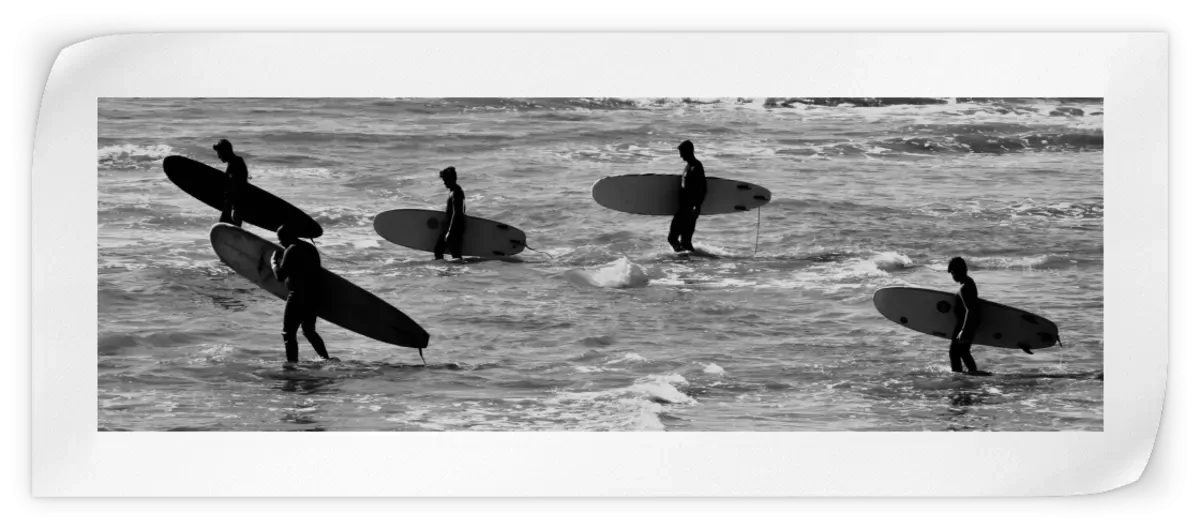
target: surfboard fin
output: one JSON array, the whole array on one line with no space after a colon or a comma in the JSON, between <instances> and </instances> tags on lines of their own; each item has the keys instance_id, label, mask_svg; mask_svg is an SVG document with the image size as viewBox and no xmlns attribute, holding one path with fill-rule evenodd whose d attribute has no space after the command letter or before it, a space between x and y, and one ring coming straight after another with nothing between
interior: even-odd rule
<instances>
[{"instance_id":1,"label":"surfboard fin","mask_svg":"<svg viewBox=\"0 0 1200 529\"><path fill-rule=\"evenodd\" d=\"M1028 354L1032 355L1033 353L1029 347L1029 346L1023 344L1019 344L1021 350L1027 354Z\"/></svg>"}]
</instances>

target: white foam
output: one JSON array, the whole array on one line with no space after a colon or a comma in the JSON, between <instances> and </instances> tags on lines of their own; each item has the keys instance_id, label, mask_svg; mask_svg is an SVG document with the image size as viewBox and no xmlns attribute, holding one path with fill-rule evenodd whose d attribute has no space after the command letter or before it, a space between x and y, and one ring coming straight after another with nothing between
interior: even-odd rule
<instances>
[{"instance_id":1,"label":"white foam","mask_svg":"<svg viewBox=\"0 0 1200 529\"><path fill-rule=\"evenodd\" d=\"M619 357L605 362L606 364L629 363L633 362L636 363L646 362L647 359L636 353L626 353Z\"/></svg>"},{"instance_id":2,"label":"white foam","mask_svg":"<svg viewBox=\"0 0 1200 529\"><path fill-rule=\"evenodd\" d=\"M807 279L811 282L831 281L835 282L882 277L887 277L892 272L912 267L914 262L907 256L898 252L889 251L875 254L870 257L850 260L842 263L832 263L815 266L809 269L796 273L797 278Z\"/></svg>"},{"instance_id":3,"label":"white foam","mask_svg":"<svg viewBox=\"0 0 1200 529\"><path fill-rule=\"evenodd\" d=\"M685 386L689 385L688 381L678 373L668 375L651 375L637 380L631 387L633 391L643 394L658 402L673 404L696 404L695 400L678 390L676 386Z\"/></svg>"},{"instance_id":4,"label":"white foam","mask_svg":"<svg viewBox=\"0 0 1200 529\"><path fill-rule=\"evenodd\" d=\"M703 368L703 372L707 374L718 375L722 375L727 372L720 366L714 363L710 363Z\"/></svg>"},{"instance_id":5,"label":"white foam","mask_svg":"<svg viewBox=\"0 0 1200 529\"><path fill-rule=\"evenodd\" d=\"M878 267L885 270L893 270L911 267L914 263L909 257L901 253L889 251L877 254L869 259Z\"/></svg>"},{"instance_id":6,"label":"white foam","mask_svg":"<svg viewBox=\"0 0 1200 529\"><path fill-rule=\"evenodd\" d=\"M124 144L102 147L98 149L98 162L103 165L130 168L142 165L151 165L161 161L174 153L171 147L165 144L145 145Z\"/></svg>"},{"instance_id":7,"label":"white foam","mask_svg":"<svg viewBox=\"0 0 1200 529\"><path fill-rule=\"evenodd\" d=\"M609 372L614 371L614 369L602 367L592 366L573 366L573 368L576 372L583 373L588 373Z\"/></svg>"},{"instance_id":8,"label":"white foam","mask_svg":"<svg viewBox=\"0 0 1200 529\"><path fill-rule=\"evenodd\" d=\"M316 179L327 180L331 178L332 172L326 168L293 168L270 166L256 166L251 169L251 178L257 178L261 177L275 179L297 178L302 179Z\"/></svg>"},{"instance_id":9,"label":"white foam","mask_svg":"<svg viewBox=\"0 0 1200 529\"><path fill-rule=\"evenodd\" d=\"M642 268L632 262L626 257L621 257L615 261L598 267L575 269L564 272L566 276L574 282L602 288L637 288L647 286L650 281L648 276Z\"/></svg>"}]
</instances>

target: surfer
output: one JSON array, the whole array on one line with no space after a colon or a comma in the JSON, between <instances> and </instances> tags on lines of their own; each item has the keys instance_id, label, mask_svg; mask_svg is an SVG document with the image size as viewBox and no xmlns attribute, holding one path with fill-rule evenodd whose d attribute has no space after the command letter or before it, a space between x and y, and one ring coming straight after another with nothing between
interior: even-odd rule
<instances>
[{"instance_id":1,"label":"surfer","mask_svg":"<svg viewBox=\"0 0 1200 529\"><path fill-rule=\"evenodd\" d=\"M298 328L302 329L303 334L322 359L331 360L322 338L318 335L315 328L318 306L320 299L315 285L321 266L319 253L313 245L298 238L285 224L277 230L278 239L285 251L273 253L273 273L277 279L284 282L289 291L284 311L283 336L287 361L290 365L299 361L298 344L296 336Z\"/></svg>"},{"instance_id":2,"label":"surfer","mask_svg":"<svg viewBox=\"0 0 1200 529\"><path fill-rule=\"evenodd\" d=\"M693 143L686 139L678 147L680 156L687 164L681 178L680 197L680 205L672 220L668 237L668 241L675 252L695 252L692 239L700 212L707 190L707 184L703 165L695 158Z\"/></svg>"},{"instance_id":3,"label":"surfer","mask_svg":"<svg viewBox=\"0 0 1200 529\"><path fill-rule=\"evenodd\" d=\"M249 179L248 170L243 158L235 154L231 143L226 139L222 139L212 146L220 160L227 163L226 174L228 178L225 194L225 207L222 211L220 222L229 223L241 227L242 223L241 213L236 207L240 197Z\"/></svg>"},{"instance_id":4,"label":"surfer","mask_svg":"<svg viewBox=\"0 0 1200 529\"><path fill-rule=\"evenodd\" d=\"M439 235L434 251L436 260L444 259L444 252L448 251L454 259L462 260L462 245L466 222L465 209L465 193L457 183L456 169L452 166L440 171L439 175L446 188L450 190L446 205L447 220L444 231Z\"/></svg>"},{"instance_id":5,"label":"surfer","mask_svg":"<svg viewBox=\"0 0 1200 529\"><path fill-rule=\"evenodd\" d=\"M968 269L965 260L960 257L954 257L949 261L948 271L954 280L962 285L955 296L954 311L956 322L951 338L951 343L949 353L952 372L962 372L964 363L969 374L978 374L975 362L970 352L975 333L979 325L980 302L976 285L972 278L967 275Z\"/></svg>"}]
</instances>

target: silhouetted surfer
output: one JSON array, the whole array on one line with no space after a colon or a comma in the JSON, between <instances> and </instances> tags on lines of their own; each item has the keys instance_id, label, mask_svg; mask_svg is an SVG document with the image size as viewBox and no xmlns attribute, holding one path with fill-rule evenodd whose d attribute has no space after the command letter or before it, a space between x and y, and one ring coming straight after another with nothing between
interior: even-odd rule
<instances>
[{"instance_id":1,"label":"silhouetted surfer","mask_svg":"<svg viewBox=\"0 0 1200 529\"><path fill-rule=\"evenodd\" d=\"M232 145L227 139L222 139L212 147L217 153L220 160L227 163L226 174L228 178L225 194L225 207L220 218L220 222L229 223L240 227L242 223L240 212L237 207L240 196L249 179L248 170L243 158L234 153Z\"/></svg>"},{"instance_id":2,"label":"silhouetted surfer","mask_svg":"<svg viewBox=\"0 0 1200 529\"><path fill-rule=\"evenodd\" d=\"M679 208L672 220L668 237L668 241L676 252L695 252L692 240L696 223L700 214L701 206L706 196L707 186L706 178L703 166L695 157L693 143L686 139L678 147L680 157L688 163L681 178L680 199Z\"/></svg>"},{"instance_id":3,"label":"silhouetted surfer","mask_svg":"<svg viewBox=\"0 0 1200 529\"><path fill-rule=\"evenodd\" d=\"M953 308L956 320L955 328L951 336L951 343L949 353L952 371L957 372L962 372L964 363L969 374L983 374L978 371L970 351L974 336L980 322L980 302L976 285L972 278L967 275L968 270L966 262L960 257L954 257L949 261L948 271L954 280L962 285L958 290Z\"/></svg>"},{"instance_id":4,"label":"silhouetted surfer","mask_svg":"<svg viewBox=\"0 0 1200 529\"><path fill-rule=\"evenodd\" d=\"M440 234L434 251L436 259L443 259L444 252L448 251L454 259L462 259L462 245L466 222L465 209L465 193L457 183L457 175L454 167L448 167L439 173L446 188L450 190L449 196L447 200L446 209L447 220L444 231Z\"/></svg>"},{"instance_id":5,"label":"silhouetted surfer","mask_svg":"<svg viewBox=\"0 0 1200 529\"><path fill-rule=\"evenodd\" d=\"M322 359L330 360L323 339L316 333L315 324L320 301L319 294L315 284L321 269L320 257L314 245L297 238L285 224L277 230L277 236L285 251L273 254L273 273L277 279L284 282L289 291L284 312L283 333L287 363L298 363L298 344L296 336L297 329L301 328L306 338Z\"/></svg>"}]
</instances>

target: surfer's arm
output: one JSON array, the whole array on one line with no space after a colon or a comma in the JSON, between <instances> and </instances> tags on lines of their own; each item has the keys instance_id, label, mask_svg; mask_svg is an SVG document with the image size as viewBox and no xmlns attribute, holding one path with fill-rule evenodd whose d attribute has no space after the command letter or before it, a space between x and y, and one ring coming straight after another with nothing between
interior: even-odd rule
<instances>
[{"instance_id":1,"label":"surfer's arm","mask_svg":"<svg viewBox=\"0 0 1200 529\"><path fill-rule=\"evenodd\" d=\"M274 274L277 280L282 281L286 280L288 273L288 263L289 265L288 257L291 252L290 248L283 251L283 255L279 259L279 252L275 253L276 258L272 268Z\"/></svg>"},{"instance_id":2,"label":"surfer's arm","mask_svg":"<svg viewBox=\"0 0 1200 529\"><path fill-rule=\"evenodd\" d=\"M702 165L698 162L690 165L685 173L683 196L688 208L698 213L706 196L707 188L706 176ZM686 182L690 178L693 184L689 187Z\"/></svg>"},{"instance_id":3,"label":"surfer's arm","mask_svg":"<svg viewBox=\"0 0 1200 529\"><path fill-rule=\"evenodd\" d=\"M979 308L980 306L977 289L973 285L966 285L960 290L960 294L965 312L958 338L960 342L972 339L978 320Z\"/></svg>"},{"instance_id":4,"label":"surfer's arm","mask_svg":"<svg viewBox=\"0 0 1200 529\"><path fill-rule=\"evenodd\" d=\"M455 228L456 223L460 221L461 216L464 215L464 206L465 194L461 191L454 191L448 213L447 230L445 236L449 237L451 233Z\"/></svg>"},{"instance_id":5,"label":"surfer's arm","mask_svg":"<svg viewBox=\"0 0 1200 529\"><path fill-rule=\"evenodd\" d=\"M233 178L240 177L240 180L247 181L251 178L248 173L248 169L244 161L240 157L229 165L227 171L230 177Z\"/></svg>"}]
</instances>

